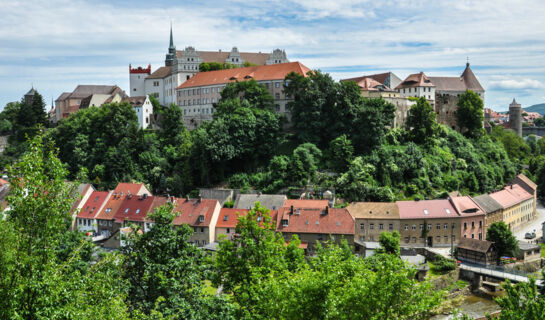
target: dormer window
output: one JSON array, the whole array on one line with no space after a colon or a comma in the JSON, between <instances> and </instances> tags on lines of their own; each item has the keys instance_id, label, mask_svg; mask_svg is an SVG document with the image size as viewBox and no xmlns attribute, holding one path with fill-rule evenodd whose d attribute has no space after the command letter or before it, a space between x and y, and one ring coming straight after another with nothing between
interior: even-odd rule
<instances>
[{"instance_id":1,"label":"dormer window","mask_svg":"<svg viewBox=\"0 0 545 320\"><path fill-rule=\"evenodd\" d=\"M283 227L287 227L288 225L288 220L286 219L282 219L282 223Z\"/></svg>"},{"instance_id":2,"label":"dormer window","mask_svg":"<svg viewBox=\"0 0 545 320\"><path fill-rule=\"evenodd\" d=\"M204 215L199 215L199 222L204 222Z\"/></svg>"},{"instance_id":3,"label":"dormer window","mask_svg":"<svg viewBox=\"0 0 545 320\"><path fill-rule=\"evenodd\" d=\"M136 212L136 214L139 214L140 213L140 209L137 209Z\"/></svg>"},{"instance_id":4,"label":"dormer window","mask_svg":"<svg viewBox=\"0 0 545 320\"><path fill-rule=\"evenodd\" d=\"M129 211L129 208L126 208L125 211L126 215Z\"/></svg>"},{"instance_id":5,"label":"dormer window","mask_svg":"<svg viewBox=\"0 0 545 320\"><path fill-rule=\"evenodd\" d=\"M228 217L230 216L226 215L225 214L223 221L228 221Z\"/></svg>"},{"instance_id":6,"label":"dormer window","mask_svg":"<svg viewBox=\"0 0 545 320\"><path fill-rule=\"evenodd\" d=\"M425 209L423 210L425 215L429 215L429 213L427 209Z\"/></svg>"}]
</instances>

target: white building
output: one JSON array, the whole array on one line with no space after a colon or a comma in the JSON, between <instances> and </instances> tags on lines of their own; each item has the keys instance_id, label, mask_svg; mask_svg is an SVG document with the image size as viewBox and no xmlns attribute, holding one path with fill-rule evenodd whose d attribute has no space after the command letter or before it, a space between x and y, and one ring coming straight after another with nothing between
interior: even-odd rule
<instances>
[{"instance_id":1,"label":"white building","mask_svg":"<svg viewBox=\"0 0 545 320\"><path fill-rule=\"evenodd\" d=\"M153 113L153 105L152 105L148 95L143 96L134 96L129 98L123 101L128 101L133 107L138 119L139 128L144 129L148 128L151 123L151 117Z\"/></svg>"},{"instance_id":2,"label":"white building","mask_svg":"<svg viewBox=\"0 0 545 320\"><path fill-rule=\"evenodd\" d=\"M410 75L395 88L400 94L401 97L417 97L415 98L423 97L428 100L432 102L432 106L435 99L435 86L427 76L422 72Z\"/></svg>"},{"instance_id":3,"label":"white building","mask_svg":"<svg viewBox=\"0 0 545 320\"><path fill-rule=\"evenodd\" d=\"M285 51L276 48L272 53L260 53L241 52L234 46L231 51L198 51L193 47L189 46L182 50L176 50L173 41L172 28L170 31L170 43L165 60L165 66L159 68L151 74L151 66L144 68L140 67L136 68L129 66L130 86L130 96L138 96L149 95L157 98L161 105L169 105L177 102L176 93L176 88L199 72L199 67L201 63L206 62L228 63L236 66L253 65L265 65L283 63L289 62Z\"/></svg>"}]
</instances>

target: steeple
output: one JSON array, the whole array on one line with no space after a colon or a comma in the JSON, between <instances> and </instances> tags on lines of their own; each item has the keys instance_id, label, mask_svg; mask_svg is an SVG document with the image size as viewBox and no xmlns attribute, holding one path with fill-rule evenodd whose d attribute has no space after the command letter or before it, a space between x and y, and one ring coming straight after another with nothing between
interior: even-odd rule
<instances>
[{"instance_id":1,"label":"steeple","mask_svg":"<svg viewBox=\"0 0 545 320\"><path fill-rule=\"evenodd\" d=\"M165 66L172 66L174 63L175 58L176 60L176 47L174 46L173 39L172 23L171 21L170 32L170 41L169 45L168 52L166 55L165 64Z\"/></svg>"}]
</instances>

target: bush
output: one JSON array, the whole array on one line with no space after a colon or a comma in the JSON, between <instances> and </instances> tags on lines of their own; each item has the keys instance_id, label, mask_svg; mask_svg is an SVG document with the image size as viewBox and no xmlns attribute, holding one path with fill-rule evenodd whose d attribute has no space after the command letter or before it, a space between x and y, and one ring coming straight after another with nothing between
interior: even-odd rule
<instances>
[{"instance_id":1,"label":"bush","mask_svg":"<svg viewBox=\"0 0 545 320\"><path fill-rule=\"evenodd\" d=\"M457 264L456 260L450 259L440 255L436 255L431 261L432 263L430 267L432 268L434 272L438 272L442 273L450 271L455 269Z\"/></svg>"}]
</instances>

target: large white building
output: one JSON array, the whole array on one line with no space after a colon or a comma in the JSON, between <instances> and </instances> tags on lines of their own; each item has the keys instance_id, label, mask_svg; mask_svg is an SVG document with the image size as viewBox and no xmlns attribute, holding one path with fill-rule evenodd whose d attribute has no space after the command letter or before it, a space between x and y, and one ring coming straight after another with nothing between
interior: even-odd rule
<instances>
[{"instance_id":1,"label":"large white building","mask_svg":"<svg viewBox=\"0 0 545 320\"><path fill-rule=\"evenodd\" d=\"M129 66L130 88L130 96L140 96L149 95L157 98L162 105L169 105L176 102L176 88L199 72L200 63L207 62L228 63L236 66L253 65L266 65L284 63L289 62L285 51L276 48L272 53L258 53L240 52L235 46L229 51L198 51L193 47L189 46L182 50L176 50L173 41L172 28L170 31L170 43L165 60L165 65L151 73L151 66L144 68L140 67L136 68Z\"/></svg>"}]
</instances>

